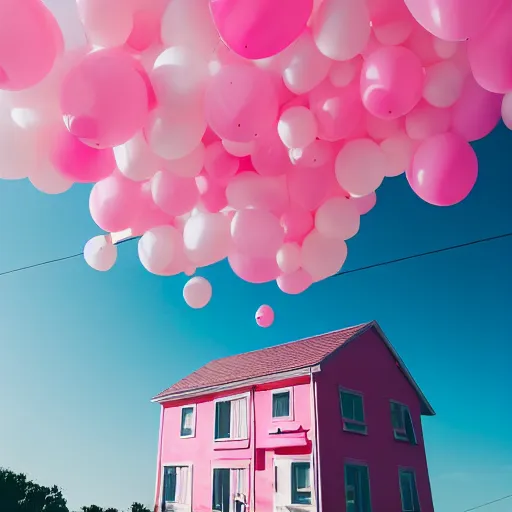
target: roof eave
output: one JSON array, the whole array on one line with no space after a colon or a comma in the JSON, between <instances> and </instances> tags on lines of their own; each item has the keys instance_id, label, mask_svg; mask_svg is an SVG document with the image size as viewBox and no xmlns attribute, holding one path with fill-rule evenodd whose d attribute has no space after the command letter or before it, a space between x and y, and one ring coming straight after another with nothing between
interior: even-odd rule
<instances>
[{"instance_id":1,"label":"roof eave","mask_svg":"<svg viewBox=\"0 0 512 512\"><path fill-rule=\"evenodd\" d=\"M163 403L185 399L198 397L226 391L230 391L250 386L261 384L270 383L297 377L306 376L320 371L320 366L317 364L310 366L306 366L298 369L277 373L255 378L242 380L219 385L212 386L179 392L169 393L161 396L157 395L150 401L153 403Z\"/></svg>"}]
</instances>

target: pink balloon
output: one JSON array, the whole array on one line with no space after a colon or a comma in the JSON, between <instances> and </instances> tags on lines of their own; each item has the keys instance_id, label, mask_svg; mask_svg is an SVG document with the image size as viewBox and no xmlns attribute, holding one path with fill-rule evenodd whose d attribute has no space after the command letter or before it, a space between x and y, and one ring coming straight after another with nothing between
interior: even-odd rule
<instances>
[{"instance_id":1,"label":"pink balloon","mask_svg":"<svg viewBox=\"0 0 512 512\"><path fill-rule=\"evenodd\" d=\"M424 66L428 66L440 61L441 58L436 51L434 43L435 39L433 35L427 31L420 25L416 25L411 35L403 45L415 53L421 61Z\"/></svg>"},{"instance_id":2,"label":"pink balloon","mask_svg":"<svg viewBox=\"0 0 512 512\"><path fill-rule=\"evenodd\" d=\"M165 225L173 225L174 217L170 216L165 213L154 203L151 192L151 182L148 181L141 184L139 192L137 206L138 216L132 220L129 226L134 236L138 236L155 227Z\"/></svg>"},{"instance_id":3,"label":"pink balloon","mask_svg":"<svg viewBox=\"0 0 512 512\"><path fill-rule=\"evenodd\" d=\"M332 165L334 161L334 152L333 145L326 141L317 139L305 148L300 150L295 160L295 164L301 167L316 168L322 167L326 165Z\"/></svg>"},{"instance_id":4,"label":"pink balloon","mask_svg":"<svg viewBox=\"0 0 512 512\"><path fill-rule=\"evenodd\" d=\"M406 114L414 108L421 98L425 77L421 62L413 52L403 47L396 46L383 47L369 55L362 68L360 89L363 103L367 110L377 117L387 119L395 119Z\"/></svg>"},{"instance_id":5,"label":"pink balloon","mask_svg":"<svg viewBox=\"0 0 512 512\"><path fill-rule=\"evenodd\" d=\"M88 145L96 147L113 147L124 143L133 137L144 125L149 107L147 86L135 63L129 56L118 51L100 50L88 54L67 74L63 81L61 91L61 109L69 131Z\"/></svg>"},{"instance_id":6,"label":"pink balloon","mask_svg":"<svg viewBox=\"0 0 512 512\"><path fill-rule=\"evenodd\" d=\"M280 270L277 264L275 257L271 258L255 258L236 252L234 252L229 255L228 260L231 268L236 275L247 282L258 284L273 281L280 275Z\"/></svg>"},{"instance_id":7,"label":"pink balloon","mask_svg":"<svg viewBox=\"0 0 512 512\"><path fill-rule=\"evenodd\" d=\"M313 284L313 280L311 276L308 272L301 268L292 273L282 275L277 278L277 284L281 291L285 293L294 295L299 294L303 292Z\"/></svg>"},{"instance_id":8,"label":"pink balloon","mask_svg":"<svg viewBox=\"0 0 512 512\"><path fill-rule=\"evenodd\" d=\"M394 45L401 44L408 38L412 31L414 24L414 20L404 3L403 0L368 0L367 4L369 9L373 32L379 42L384 45Z\"/></svg>"},{"instance_id":9,"label":"pink balloon","mask_svg":"<svg viewBox=\"0 0 512 512\"><path fill-rule=\"evenodd\" d=\"M226 188L224 186L204 172L195 178L196 184L199 192L201 204L209 213L214 213L218 212L227 206Z\"/></svg>"},{"instance_id":10,"label":"pink balloon","mask_svg":"<svg viewBox=\"0 0 512 512\"><path fill-rule=\"evenodd\" d=\"M369 112L366 112L366 126L368 135L376 141L381 141L399 134L403 125L403 118L393 119L384 119L376 117Z\"/></svg>"},{"instance_id":11,"label":"pink balloon","mask_svg":"<svg viewBox=\"0 0 512 512\"><path fill-rule=\"evenodd\" d=\"M183 297L188 306L194 309L200 309L206 306L210 301L212 294L212 287L209 281L202 277L197 276L190 279L185 285L183 291Z\"/></svg>"},{"instance_id":12,"label":"pink balloon","mask_svg":"<svg viewBox=\"0 0 512 512\"><path fill-rule=\"evenodd\" d=\"M428 203L439 206L450 206L461 202L471 191L477 179L478 169L478 163L476 155L472 147L459 134L447 133L434 136L424 141L416 151L411 169L407 171L407 178L411 187L418 196Z\"/></svg>"},{"instance_id":13,"label":"pink balloon","mask_svg":"<svg viewBox=\"0 0 512 512\"><path fill-rule=\"evenodd\" d=\"M81 141L65 130L62 130L57 137L51 156L51 162L60 173L73 181L81 183L92 183L97 182L111 175L116 167L116 163L112 149L95 149L82 143Z\"/></svg>"},{"instance_id":14,"label":"pink balloon","mask_svg":"<svg viewBox=\"0 0 512 512\"><path fill-rule=\"evenodd\" d=\"M275 257L277 252L283 243L284 235L284 231L280 224L279 219L272 214L263 210L247 209L236 212L231 222L231 234L235 247L241 253L253 257Z\"/></svg>"},{"instance_id":15,"label":"pink balloon","mask_svg":"<svg viewBox=\"0 0 512 512\"><path fill-rule=\"evenodd\" d=\"M313 10L313 0L282 0L276 3L272 0L210 0L210 7L215 24L222 38L229 48L244 58L253 59L260 59L272 56L280 52L290 45L304 30Z\"/></svg>"},{"instance_id":16,"label":"pink balloon","mask_svg":"<svg viewBox=\"0 0 512 512\"><path fill-rule=\"evenodd\" d=\"M318 138L328 141L334 141L346 138L352 135L361 119L363 115L364 111L359 91L359 86L355 82L345 87L340 88L333 86L329 80L325 80L309 94L309 100L310 108L317 120L318 126Z\"/></svg>"},{"instance_id":17,"label":"pink balloon","mask_svg":"<svg viewBox=\"0 0 512 512\"><path fill-rule=\"evenodd\" d=\"M257 139L254 150L251 155L251 161L256 171L263 176L275 176L284 174L292 168L287 149L281 141L277 132L277 128L275 126L261 137Z\"/></svg>"},{"instance_id":18,"label":"pink balloon","mask_svg":"<svg viewBox=\"0 0 512 512\"><path fill-rule=\"evenodd\" d=\"M296 242L301 243L305 236L313 229L314 223L312 214L308 210L296 205L291 205L282 215L280 221L285 233L285 242Z\"/></svg>"},{"instance_id":19,"label":"pink balloon","mask_svg":"<svg viewBox=\"0 0 512 512\"><path fill-rule=\"evenodd\" d=\"M366 214L373 209L376 204L377 199L375 191L371 194L357 198L352 198L349 200L353 201L358 211L361 216Z\"/></svg>"},{"instance_id":20,"label":"pink balloon","mask_svg":"<svg viewBox=\"0 0 512 512\"><path fill-rule=\"evenodd\" d=\"M90 194L89 203L90 212L93 219L100 228L108 232L115 232L122 231L130 227L139 214L138 203L140 191L140 184L125 178L117 172L95 184Z\"/></svg>"},{"instance_id":21,"label":"pink balloon","mask_svg":"<svg viewBox=\"0 0 512 512\"><path fill-rule=\"evenodd\" d=\"M310 211L314 211L323 203L327 196L335 179L332 165L327 165L316 169L307 168L298 166L289 173L288 178L288 188L291 201Z\"/></svg>"},{"instance_id":22,"label":"pink balloon","mask_svg":"<svg viewBox=\"0 0 512 512\"><path fill-rule=\"evenodd\" d=\"M273 324L275 315L273 310L270 306L266 305L261 305L258 309L255 315L256 322L258 326L265 328L269 327Z\"/></svg>"},{"instance_id":23,"label":"pink balloon","mask_svg":"<svg viewBox=\"0 0 512 512\"><path fill-rule=\"evenodd\" d=\"M451 123L451 110L434 107L425 102L421 102L406 116L405 121L406 132L409 137L414 140L423 140L437 134L444 133L449 130Z\"/></svg>"},{"instance_id":24,"label":"pink balloon","mask_svg":"<svg viewBox=\"0 0 512 512\"><path fill-rule=\"evenodd\" d=\"M0 5L0 89L17 91L31 87L40 82L51 71L58 53L63 49L63 38L59 27L55 19L42 2L30 0L1 0Z\"/></svg>"},{"instance_id":25,"label":"pink balloon","mask_svg":"<svg viewBox=\"0 0 512 512\"><path fill-rule=\"evenodd\" d=\"M474 37L482 30L504 0L428 0L404 0L407 6L417 22L430 32L441 39L452 41L459 41Z\"/></svg>"},{"instance_id":26,"label":"pink balloon","mask_svg":"<svg viewBox=\"0 0 512 512\"><path fill-rule=\"evenodd\" d=\"M453 111L452 130L461 135L468 141L474 141L482 138L488 135L496 126L500 120L501 114L502 95L489 92L479 86L470 74L467 78L462 90L461 96L454 106Z\"/></svg>"},{"instance_id":27,"label":"pink balloon","mask_svg":"<svg viewBox=\"0 0 512 512\"><path fill-rule=\"evenodd\" d=\"M167 3L165 0L153 1L147 8L138 10L133 14L133 27L127 41L127 45L136 51L141 52L147 49L160 39L161 19Z\"/></svg>"},{"instance_id":28,"label":"pink balloon","mask_svg":"<svg viewBox=\"0 0 512 512\"><path fill-rule=\"evenodd\" d=\"M510 28L512 24L512 4L507 1L502 6L485 29L468 42L468 56L472 72L477 83L485 89L491 92L504 94L512 90L512 67L510 63L512 59L512 32ZM482 2L482 6L494 6L497 2Z\"/></svg>"},{"instance_id":29,"label":"pink balloon","mask_svg":"<svg viewBox=\"0 0 512 512\"><path fill-rule=\"evenodd\" d=\"M258 68L246 65L224 66L211 80L205 96L205 111L206 119L211 129L221 138L230 140L234 142L249 142L255 138L263 136L270 128L274 126L277 119L278 109L277 97L273 83L266 73Z\"/></svg>"},{"instance_id":30,"label":"pink balloon","mask_svg":"<svg viewBox=\"0 0 512 512\"><path fill-rule=\"evenodd\" d=\"M184 178L174 175L167 171L160 171L155 174L151 181L151 189L154 202L168 215L179 216L191 211L199 200L199 192L194 178Z\"/></svg>"},{"instance_id":31,"label":"pink balloon","mask_svg":"<svg viewBox=\"0 0 512 512\"><path fill-rule=\"evenodd\" d=\"M227 153L220 141L217 141L206 147L204 158L204 169L211 177L222 183L226 183L237 173L239 166L239 159Z\"/></svg>"}]
</instances>

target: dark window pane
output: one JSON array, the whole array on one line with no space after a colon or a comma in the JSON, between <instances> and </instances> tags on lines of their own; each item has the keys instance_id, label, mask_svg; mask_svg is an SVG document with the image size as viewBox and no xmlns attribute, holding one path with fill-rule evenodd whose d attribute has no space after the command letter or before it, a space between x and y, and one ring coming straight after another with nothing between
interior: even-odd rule
<instances>
[{"instance_id":1,"label":"dark window pane","mask_svg":"<svg viewBox=\"0 0 512 512\"><path fill-rule=\"evenodd\" d=\"M292 504L300 504L307 505L311 504L311 492L310 469L310 463L306 462L304 463L292 463L291 467L292 473Z\"/></svg>"},{"instance_id":2,"label":"dark window pane","mask_svg":"<svg viewBox=\"0 0 512 512\"><path fill-rule=\"evenodd\" d=\"M405 425L406 434L408 439L411 444L415 444L416 440L411 416L409 411L408 408L404 408L403 415L404 415Z\"/></svg>"},{"instance_id":3,"label":"dark window pane","mask_svg":"<svg viewBox=\"0 0 512 512\"><path fill-rule=\"evenodd\" d=\"M176 497L176 467L164 467L164 477L163 498L163 502L174 502Z\"/></svg>"},{"instance_id":4,"label":"dark window pane","mask_svg":"<svg viewBox=\"0 0 512 512\"><path fill-rule=\"evenodd\" d=\"M409 470L400 470L400 486L402 505L402 512L420 512L419 500L417 492L415 477L414 472Z\"/></svg>"},{"instance_id":5,"label":"dark window pane","mask_svg":"<svg viewBox=\"0 0 512 512\"><path fill-rule=\"evenodd\" d=\"M360 465L348 464L345 467L345 485L346 507L347 512L371 512L371 503L368 467Z\"/></svg>"},{"instance_id":6,"label":"dark window pane","mask_svg":"<svg viewBox=\"0 0 512 512\"><path fill-rule=\"evenodd\" d=\"M226 401L224 402L217 402L216 405L215 432L215 439L230 439L231 415L231 402Z\"/></svg>"},{"instance_id":7,"label":"dark window pane","mask_svg":"<svg viewBox=\"0 0 512 512\"><path fill-rule=\"evenodd\" d=\"M404 430L405 428L403 415L402 406L399 404L391 402L391 412L392 424L395 429L400 430Z\"/></svg>"},{"instance_id":8,"label":"dark window pane","mask_svg":"<svg viewBox=\"0 0 512 512\"><path fill-rule=\"evenodd\" d=\"M290 394L287 390L286 392L276 393L272 395L272 414L273 418L286 417L290 416Z\"/></svg>"},{"instance_id":9,"label":"dark window pane","mask_svg":"<svg viewBox=\"0 0 512 512\"><path fill-rule=\"evenodd\" d=\"M191 436L193 432L193 415L194 411L193 407L184 407L182 410L181 425L180 436Z\"/></svg>"},{"instance_id":10,"label":"dark window pane","mask_svg":"<svg viewBox=\"0 0 512 512\"><path fill-rule=\"evenodd\" d=\"M214 469L213 474L213 485L212 508L213 510L223 512L229 512L230 504L230 469Z\"/></svg>"}]
</instances>

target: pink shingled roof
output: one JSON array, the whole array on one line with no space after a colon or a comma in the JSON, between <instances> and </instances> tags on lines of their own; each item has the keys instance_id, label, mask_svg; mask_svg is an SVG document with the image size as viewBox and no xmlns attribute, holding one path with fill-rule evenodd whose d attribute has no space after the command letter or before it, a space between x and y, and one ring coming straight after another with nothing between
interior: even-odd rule
<instances>
[{"instance_id":1,"label":"pink shingled roof","mask_svg":"<svg viewBox=\"0 0 512 512\"><path fill-rule=\"evenodd\" d=\"M171 394L198 390L255 378L267 376L293 370L315 366L321 362L330 354L369 325L368 323L296 341L212 361L157 395L154 399L158 399Z\"/></svg>"}]
</instances>

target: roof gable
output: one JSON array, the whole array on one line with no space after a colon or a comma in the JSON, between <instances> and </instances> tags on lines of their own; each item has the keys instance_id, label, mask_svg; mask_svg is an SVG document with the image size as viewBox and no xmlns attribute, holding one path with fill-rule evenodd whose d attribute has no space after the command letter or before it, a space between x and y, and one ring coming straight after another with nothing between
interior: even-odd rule
<instances>
[{"instance_id":1,"label":"roof gable","mask_svg":"<svg viewBox=\"0 0 512 512\"><path fill-rule=\"evenodd\" d=\"M422 414L429 415L436 414L405 365L381 329L376 321L356 326L254 351L231 356L212 361L187 376L154 397L152 401L159 402L174 400L190 394L199 395L214 391L223 386L240 383L240 387L256 379L285 374L298 370L312 368L322 363L349 342L355 341L358 337L369 329L374 328L397 362L404 375L416 392L421 403Z\"/></svg>"}]
</instances>

